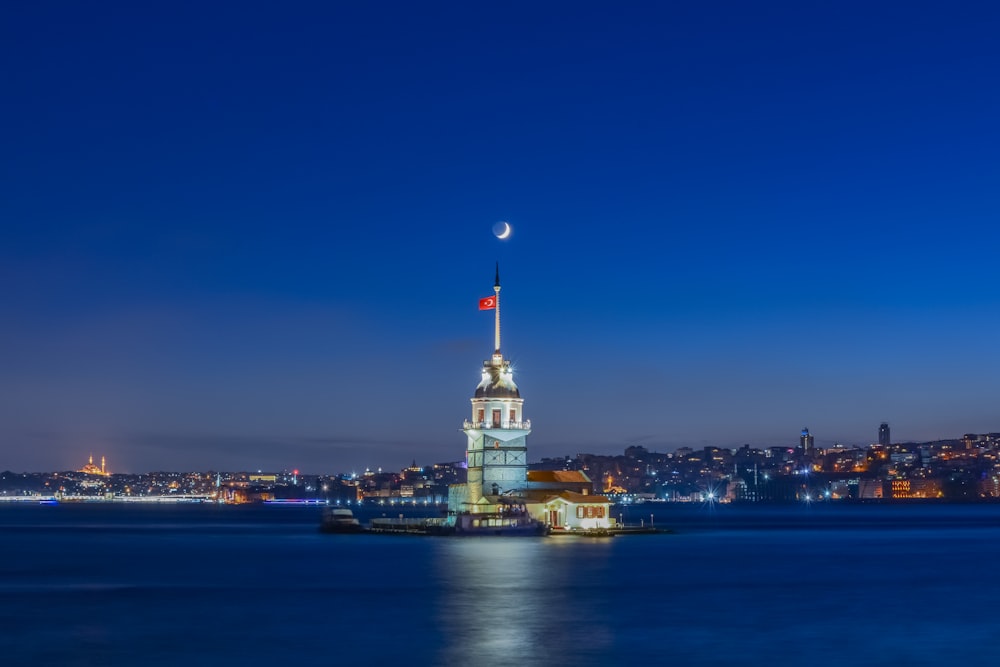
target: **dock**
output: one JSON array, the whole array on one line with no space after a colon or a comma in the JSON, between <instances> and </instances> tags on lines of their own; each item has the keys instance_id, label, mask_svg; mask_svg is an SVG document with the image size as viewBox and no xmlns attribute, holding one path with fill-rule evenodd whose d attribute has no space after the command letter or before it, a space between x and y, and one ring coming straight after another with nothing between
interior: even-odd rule
<instances>
[{"instance_id":1,"label":"dock","mask_svg":"<svg viewBox=\"0 0 1000 667\"><path fill-rule=\"evenodd\" d=\"M552 530L548 535L556 537L613 537L625 535L641 535L664 534L671 534L673 530L658 528L637 526L633 527L623 526L614 526L616 527L604 528L561 530Z\"/></svg>"},{"instance_id":2,"label":"dock","mask_svg":"<svg viewBox=\"0 0 1000 667\"><path fill-rule=\"evenodd\" d=\"M369 525L360 532L381 534L441 536L458 534L454 526L448 525L445 518L383 518L372 518ZM672 530L645 526L615 526L607 528L560 530L552 530L545 534L554 537L614 537L626 535L638 535L671 534ZM468 534L475 534L474 530Z\"/></svg>"},{"instance_id":3,"label":"dock","mask_svg":"<svg viewBox=\"0 0 1000 667\"><path fill-rule=\"evenodd\" d=\"M453 527L446 525L446 520L442 518L383 518L372 518L369 525L365 532L383 534L430 535L446 535L454 533Z\"/></svg>"}]
</instances>

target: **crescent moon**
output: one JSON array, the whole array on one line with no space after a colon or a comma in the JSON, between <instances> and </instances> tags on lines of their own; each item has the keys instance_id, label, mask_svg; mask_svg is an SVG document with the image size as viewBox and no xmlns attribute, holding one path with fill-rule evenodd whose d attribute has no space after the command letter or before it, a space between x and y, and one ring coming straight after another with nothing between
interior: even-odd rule
<instances>
[{"instance_id":1,"label":"crescent moon","mask_svg":"<svg viewBox=\"0 0 1000 667\"><path fill-rule=\"evenodd\" d=\"M505 239L509 237L512 229L508 222L504 222L505 228L503 233L497 235L497 238L501 239Z\"/></svg>"}]
</instances>

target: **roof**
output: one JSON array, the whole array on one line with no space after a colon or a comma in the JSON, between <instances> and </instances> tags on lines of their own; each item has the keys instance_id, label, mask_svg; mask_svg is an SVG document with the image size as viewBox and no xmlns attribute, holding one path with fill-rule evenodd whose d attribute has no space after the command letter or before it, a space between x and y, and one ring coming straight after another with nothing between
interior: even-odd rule
<instances>
[{"instance_id":1,"label":"roof","mask_svg":"<svg viewBox=\"0 0 1000 667\"><path fill-rule=\"evenodd\" d=\"M570 503L577 504L612 504L612 501L603 496L576 493L571 491L563 491L553 495L550 499L560 498Z\"/></svg>"},{"instance_id":2,"label":"roof","mask_svg":"<svg viewBox=\"0 0 1000 667\"><path fill-rule=\"evenodd\" d=\"M484 365L484 378L477 387L474 394L474 398L520 398L519 390L513 380L509 367L499 367L487 361Z\"/></svg>"},{"instance_id":3,"label":"roof","mask_svg":"<svg viewBox=\"0 0 1000 667\"><path fill-rule=\"evenodd\" d=\"M581 471L559 471L535 470L527 472L527 481L539 483L583 483L590 484L591 480L586 474Z\"/></svg>"}]
</instances>

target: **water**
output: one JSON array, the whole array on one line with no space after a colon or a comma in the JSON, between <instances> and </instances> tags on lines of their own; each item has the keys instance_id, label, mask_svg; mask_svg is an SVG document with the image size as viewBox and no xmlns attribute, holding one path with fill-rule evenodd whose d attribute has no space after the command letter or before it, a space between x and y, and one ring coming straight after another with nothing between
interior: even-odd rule
<instances>
[{"instance_id":1,"label":"water","mask_svg":"<svg viewBox=\"0 0 1000 667\"><path fill-rule=\"evenodd\" d=\"M755 508L652 506L656 525L675 527L676 534L611 538L451 538L319 535L319 509L295 507L135 506L109 505L11 506L0 506L0 655L6 665L375 664L492 666L668 664L677 665L929 665L991 662L1000 645L994 613L1000 587L1000 506L876 506ZM649 505L620 510L625 520L649 522Z\"/></svg>"}]
</instances>

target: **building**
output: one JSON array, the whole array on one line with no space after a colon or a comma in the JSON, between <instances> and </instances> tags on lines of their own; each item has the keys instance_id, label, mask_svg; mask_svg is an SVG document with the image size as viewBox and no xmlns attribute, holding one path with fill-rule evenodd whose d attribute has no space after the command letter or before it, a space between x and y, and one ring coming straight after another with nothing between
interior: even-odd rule
<instances>
[{"instance_id":1,"label":"building","mask_svg":"<svg viewBox=\"0 0 1000 667\"><path fill-rule=\"evenodd\" d=\"M582 471L556 471L532 470L527 473L526 506L528 513L537 520L548 525L553 530L585 530L606 529L612 526L610 512L611 502L606 496L593 494L593 481Z\"/></svg>"},{"instance_id":2,"label":"building","mask_svg":"<svg viewBox=\"0 0 1000 667\"><path fill-rule=\"evenodd\" d=\"M801 432L800 439L800 446L803 450L803 452L807 452L811 451L814 447L814 439L812 435L810 435L808 428L803 428Z\"/></svg>"},{"instance_id":3,"label":"building","mask_svg":"<svg viewBox=\"0 0 1000 667\"><path fill-rule=\"evenodd\" d=\"M591 495L592 485L583 473L576 474L565 484L560 484L559 475L551 474L537 480L539 487L530 492L528 479L526 438L531 433L531 422L523 416L523 400L514 379L510 361L505 359L501 351L500 306L500 281L497 267L493 296L480 300L480 310L494 310L494 350L491 358L483 362L480 381L471 400L471 416L463 424L466 443L467 482L450 486L448 502L449 520L459 532L525 532L546 526L606 528L609 524L610 500Z\"/></svg>"},{"instance_id":4,"label":"building","mask_svg":"<svg viewBox=\"0 0 1000 667\"><path fill-rule=\"evenodd\" d=\"M593 530L606 529L610 527L610 500L605 497L591 494L582 494L571 491L561 491L545 498L541 503L527 505L532 516L550 526L554 531Z\"/></svg>"},{"instance_id":5,"label":"building","mask_svg":"<svg viewBox=\"0 0 1000 667\"><path fill-rule=\"evenodd\" d=\"M102 456L100 468L94 464L92 455L89 456L88 463L81 468L78 472L90 475L97 475L107 477L111 475L106 469L104 456Z\"/></svg>"},{"instance_id":6,"label":"building","mask_svg":"<svg viewBox=\"0 0 1000 667\"><path fill-rule=\"evenodd\" d=\"M471 416L462 424L467 441L466 449L467 483L449 486L449 514L459 528L483 525L484 515L505 515L509 517L524 514L522 494L527 486L527 461L526 438L530 431L530 423L523 415L523 400L515 383L510 361L503 358L500 342L500 280L497 266L493 297L480 300L480 310L495 310L494 351L490 359L483 362L480 381L471 400ZM481 515L470 519L462 519L472 515Z\"/></svg>"},{"instance_id":7,"label":"building","mask_svg":"<svg viewBox=\"0 0 1000 667\"><path fill-rule=\"evenodd\" d=\"M878 444L881 446L886 447L890 446L891 442L890 433L890 429L888 423L883 422L880 426L878 432Z\"/></svg>"}]
</instances>

